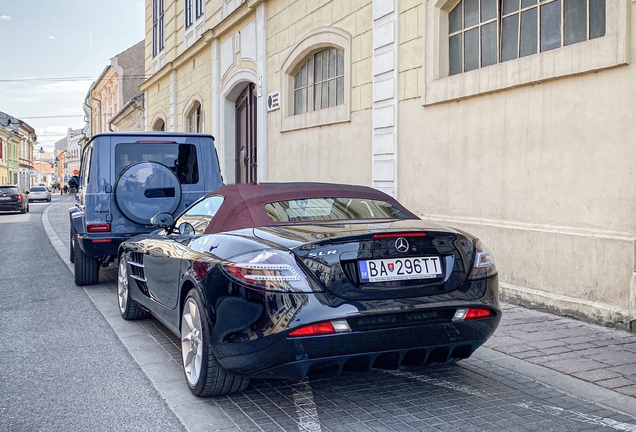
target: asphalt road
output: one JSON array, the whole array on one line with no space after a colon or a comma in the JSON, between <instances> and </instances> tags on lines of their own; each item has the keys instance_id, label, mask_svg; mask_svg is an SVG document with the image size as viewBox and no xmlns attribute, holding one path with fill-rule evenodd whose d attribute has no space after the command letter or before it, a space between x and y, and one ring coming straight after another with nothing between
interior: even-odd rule
<instances>
[{"instance_id":1,"label":"asphalt road","mask_svg":"<svg viewBox=\"0 0 636 432\"><path fill-rule=\"evenodd\" d=\"M241 431L456 431L636 431L636 409L632 398L487 348L480 348L473 357L454 365L429 369L374 370L364 373L345 373L339 376L314 376L299 383L271 380L254 380L244 393L204 400L191 395L183 381L178 339L153 319L130 322L120 319L115 298L116 266L101 270L100 284L82 289L75 286L68 265L68 231L66 210L73 202L66 197L55 196L53 204L32 204L30 215L0 213L0 262L2 299L0 319L0 431L66 430ZM44 220L39 216L48 205Z\"/></svg>"},{"instance_id":2,"label":"asphalt road","mask_svg":"<svg viewBox=\"0 0 636 432\"><path fill-rule=\"evenodd\" d=\"M0 372L0 431L181 431L184 427L162 398L84 291L73 284L73 277L52 246L42 227L41 216L47 204L32 203L28 214L0 213Z\"/></svg>"}]
</instances>

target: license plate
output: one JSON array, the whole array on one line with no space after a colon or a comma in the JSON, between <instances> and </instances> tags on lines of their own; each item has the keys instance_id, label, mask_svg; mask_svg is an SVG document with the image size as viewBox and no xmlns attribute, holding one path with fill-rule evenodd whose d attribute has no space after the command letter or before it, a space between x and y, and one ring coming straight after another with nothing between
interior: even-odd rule
<instances>
[{"instance_id":1,"label":"license plate","mask_svg":"<svg viewBox=\"0 0 636 432\"><path fill-rule=\"evenodd\" d=\"M0 200L9 200L12 198L10 197L0 197Z\"/></svg>"},{"instance_id":2,"label":"license plate","mask_svg":"<svg viewBox=\"0 0 636 432\"><path fill-rule=\"evenodd\" d=\"M360 275L360 279L364 282L377 282L401 280L422 279L428 279L437 277L442 274L441 262L439 257L407 257L409 258L365 260L358 261Z\"/></svg>"}]
</instances>

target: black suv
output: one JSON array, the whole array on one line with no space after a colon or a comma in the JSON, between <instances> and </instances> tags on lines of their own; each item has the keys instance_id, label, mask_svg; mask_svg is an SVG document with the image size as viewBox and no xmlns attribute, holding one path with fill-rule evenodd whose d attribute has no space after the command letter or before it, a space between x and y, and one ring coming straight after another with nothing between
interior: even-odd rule
<instances>
[{"instance_id":1,"label":"black suv","mask_svg":"<svg viewBox=\"0 0 636 432\"><path fill-rule=\"evenodd\" d=\"M19 211L23 214L29 212L29 203L27 198L28 192L26 192L18 185L4 185L0 187L0 211Z\"/></svg>"},{"instance_id":2,"label":"black suv","mask_svg":"<svg viewBox=\"0 0 636 432\"><path fill-rule=\"evenodd\" d=\"M150 218L159 212L168 212L176 216L200 197L222 185L219 164L212 136L199 134L154 132L97 133L83 149L79 174L69 179L69 187L77 189L75 206L69 209L70 221L70 260L74 263L75 283L80 286L98 283L100 266L105 267L116 257L120 243L140 233L146 233L156 229L150 223Z\"/></svg>"}]
</instances>

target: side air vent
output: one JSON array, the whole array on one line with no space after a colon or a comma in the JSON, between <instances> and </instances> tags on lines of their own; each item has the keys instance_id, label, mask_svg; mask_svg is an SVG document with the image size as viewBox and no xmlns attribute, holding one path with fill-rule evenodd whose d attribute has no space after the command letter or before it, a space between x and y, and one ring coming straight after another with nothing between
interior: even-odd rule
<instances>
[{"instance_id":1,"label":"side air vent","mask_svg":"<svg viewBox=\"0 0 636 432\"><path fill-rule=\"evenodd\" d=\"M143 263L143 253L135 252L130 254L129 262L131 274L130 275L136 282L139 289L144 295L148 295L147 280L145 277L145 267Z\"/></svg>"}]
</instances>

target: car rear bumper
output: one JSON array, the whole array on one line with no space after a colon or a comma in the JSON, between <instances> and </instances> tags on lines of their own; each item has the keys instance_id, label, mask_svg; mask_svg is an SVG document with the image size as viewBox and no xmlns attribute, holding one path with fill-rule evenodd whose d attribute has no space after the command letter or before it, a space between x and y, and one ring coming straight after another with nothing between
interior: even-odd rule
<instances>
[{"instance_id":1,"label":"car rear bumper","mask_svg":"<svg viewBox=\"0 0 636 432\"><path fill-rule=\"evenodd\" d=\"M467 358L492 335L499 322L501 315L493 318L465 323L441 324L426 326L387 329L364 332L354 332L315 337L298 338L276 337L263 347L249 354L225 357L221 362L224 367L232 372L262 378L283 378L300 380L313 371L326 369L338 373L344 370L364 370L374 367L388 369L396 369L402 365L421 366L437 363L443 363L451 359L460 359Z\"/></svg>"},{"instance_id":2,"label":"car rear bumper","mask_svg":"<svg viewBox=\"0 0 636 432\"><path fill-rule=\"evenodd\" d=\"M99 257L116 256L118 251L119 245L130 238L130 236L125 237L121 236L114 237L112 236L89 235L83 234L76 235L81 248L89 257Z\"/></svg>"},{"instance_id":3,"label":"car rear bumper","mask_svg":"<svg viewBox=\"0 0 636 432\"><path fill-rule=\"evenodd\" d=\"M22 203L12 202L14 203L0 203L0 211L19 211L25 208L26 204Z\"/></svg>"},{"instance_id":4,"label":"car rear bumper","mask_svg":"<svg viewBox=\"0 0 636 432\"><path fill-rule=\"evenodd\" d=\"M211 327L211 339L215 355L223 367L233 373L255 377L301 379L314 370L327 368L336 371L377 367L394 369L404 364L418 366L434 363L442 363L455 358L467 358L495 332L501 318L497 294L497 276L472 283L481 286L479 299L459 300L447 297L446 301L434 303L431 298L415 298L392 301L342 302L338 303L319 294L282 294L266 293L261 303L232 297L216 299L216 314L215 325ZM289 337L290 332L305 325L332 320L346 320L352 331L328 335L301 337ZM467 321L454 321L453 317L457 308L486 307L494 313L492 317Z\"/></svg>"}]
</instances>

